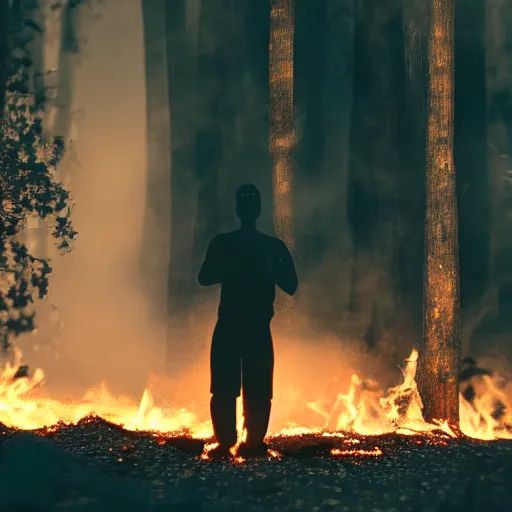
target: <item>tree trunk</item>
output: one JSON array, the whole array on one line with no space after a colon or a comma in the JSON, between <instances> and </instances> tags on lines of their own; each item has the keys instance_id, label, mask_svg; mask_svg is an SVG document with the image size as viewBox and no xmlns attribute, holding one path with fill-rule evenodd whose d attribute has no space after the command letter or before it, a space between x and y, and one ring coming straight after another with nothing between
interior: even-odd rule
<instances>
[{"instance_id":1,"label":"tree trunk","mask_svg":"<svg viewBox=\"0 0 512 512\"><path fill-rule=\"evenodd\" d=\"M73 93L74 85L73 79L74 75L74 68L76 56L80 54L79 38L77 33L78 29L78 20L80 7L72 7L67 3L62 14L60 44L57 67L56 94L56 110L51 129L53 135L60 136L64 138L66 142L69 140L71 133ZM70 183L71 179L66 171L64 175L60 174L60 179ZM69 172L69 164L65 169Z\"/></svg>"},{"instance_id":2,"label":"tree trunk","mask_svg":"<svg viewBox=\"0 0 512 512\"><path fill-rule=\"evenodd\" d=\"M427 90L429 19L430 9L426 0L402 0L402 12L404 31L405 77L404 113L401 142L401 155L402 163L400 177L400 233L399 256L400 304L399 308L402 313L397 326L404 345L410 346L411 340L421 341L422 331L423 299L423 283L422 274L424 251L425 191L425 149L427 118Z\"/></svg>"},{"instance_id":3,"label":"tree trunk","mask_svg":"<svg viewBox=\"0 0 512 512\"><path fill-rule=\"evenodd\" d=\"M42 94L46 94L48 85L44 54L45 34L43 29L44 25L44 3L41 2L30 12L32 20L42 29L42 33L34 31L30 34L32 38L27 44L27 49L32 65L29 70L31 78L31 84L32 92L37 95ZM21 235L28 248L30 253L39 258L48 258L49 240L47 221L39 217L29 217L25 229ZM18 19L18 23L22 26L24 13L23 9L24 5L21 1ZM43 125L45 133L47 131L47 126Z\"/></svg>"},{"instance_id":4,"label":"tree trunk","mask_svg":"<svg viewBox=\"0 0 512 512\"><path fill-rule=\"evenodd\" d=\"M268 140L268 33L270 8L268 3L241 0L215 3L205 2L200 12L197 69L197 131L196 168L198 183L198 206L194 253L196 269L202 262L207 244L218 231L234 229L237 224L234 205L235 190L244 183L250 182L259 187L264 198L271 197L271 175L260 171L269 167L268 144L262 143L264 139ZM259 224L271 229L271 212L264 209Z\"/></svg>"},{"instance_id":5,"label":"tree trunk","mask_svg":"<svg viewBox=\"0 0 512 512\"><path fill-rule=\"evenodd\" d=\"M166 282L162 277L166 275L169 259L171 219L170 202L170 173L171 169L170 154L170 121L167 68L167 55L165 25L165 0L144 0L142 4L144 28L145 49L147 150L147 180L146 203L140 266L144 282L144 287L150 298L152 316L163 321L168 315L168 292Z\"/></svg>"},{"instance_id":6,"label":"tree trunk","mask_svg":"<svg viewBox=\"0 0 512 512\"><path fill-rule=\"evenodd\" d=\"M293 171L292 154L295 142L294 125L294 16L295 0L271 0L270 26L269 66L270 108L270 150L273 162L274 227L276 235L286 243L289 249L293 251L295 243L293 225ZM288 297L281 295L278 302L285 325L290 323L293 301Z\"/></svg>"},{"instance_id":7,"label":"tree trunk","mask_svg":"<svg viewBox=\"0 0 512 512\"><path fill-rule=\"evenodd\" d=\"M236 64L236 49L240 48L241 42L236 35L236 28L242 23L235 19L232 6L225 2L215 3L206 2L200 12L198 31L198 45L196 75L197 101L196 150L195 154L196 176L198 184L198 203L194 243L194 266L197 272L203 260L207 245L214 235L229 228L229 222L233 217L233 197L229 159L234 150L232 136L237 109L236 105L240 92L240 84L235 82Z\"/></svg>"},{"instance_id":8,"label":"tree trunk","mask_svg":"<svg viewBox=\"0 0 512 512\"><path fill-rule=\"evenodd\" d=\"M297 2L295 14L295 54L294 65L295 87L295 109L297 136L297 147L294 153L294 196L301 198L300 207L294 210L295 225L300 228L295 231L296 262L307 291L301 294L300 307L308 311L308 317L324 329L342 333L344 317L340 312L346 311L350 291L346 271L338 270L351 268L351 231L347 219L347 202L350 153L350 132L353 80L353 51L354 35L353 0L319 0L314 2Z\"/></svg>"},{"instance_id":9,"label":"tree trunk","mask_svg":"<svg viewBox=\"0 0 512 512\"><path fill-rule=\"evenodd\" d=\"M9 13L10 9L9 4L10 0L0 0L0 118L2 118L4 114L5 96L5 92L6 81L8 77L7 72L6 60L9 53L9 42L8 38L9 18Z\"/></svg>"},{"instance_id":10,"label":"tree trunk","mask_svg":"<svg viewBox=\"0 0 512 512\"><path fill-rule=\"evenodd\" d=\"M500 321L506 321L501 327L508 327L512 309L512 238L510 234L512 230L512 189L511 185L512 155L512 66L510 58L510 42L512 22L512 0L487 0L485 13L486 35L486 69L488 161L490 184L490 268L487 294L496 311L499 306Z\"/></svg>"},{"instance_id":11,"label":"tree trunk","mask_svg":"<svg viewBox=\"0 0 512 512\"><path fill-rule=\"evenodd\" d=\"M296 263L301 269L302 280L310 282L318 279L310 279L311 273L315 271L325 254L327 245L331 238L324 227L325 208L332 209L326 204L325 195L321 191L325 184L326 170L323 165L326 136L323 104L324 82L326 75L326 53L327 11L326 0L317 0L313 2L296 2L294 16L294 93L295 125L300 131L300 140L297 132L297 142L293 157L293 196L302 198L301 207L293 211L294 224L302 227L294 233L296 256ZM317 312L310 311L318 319Z\"/></svg>"},{"instance_id":12,"label":"tree trunk","mask_svg":"<svg viewBox=\"0 0 512 512\"><path fill-rule=\"evenodd\" d=\"M459 419L458 381L460 358L458 238L458 223L455 175L453 155L454 8L455 0L432 0L431 25L429 44L429 97L427 131L426 208L425 243L424 306L424 332L422 340L420 386L424 403L424 416L427 421L441 420L458 427Z\"/></svg>"},{"instance_id":13,"label":"tree trunk","mask_svg":"<svg viewBox=\"0 0 512 512\"><path fill-rule=\"evenodd\" d=\"M489 177L487 157L487 131L485 55L485 4L487 0L473 0L469 2L460 1L456 3L455 18L455 33L454 108L455 112L454 125L454 159L457 172L457 191L459 215L461 334L462 353L467 355L472 354L470 343L473 333L477 329L487 310L487 299L484 295L487 283L489 264Z\"/></svg>"},{"instance_id":14,"label":"tree trunk","mask_svg":"<svg viewBox=\"0 0 512 512\"><path fill-rule=\"evenodd\" d=\"M403 28L399 1L377 2L370 0L357 0L355 4L354 81L354 99L352 112L349 199L349 220L351 224L353 244L353 258L350 310L347 320L347 335L363 338L369 347L387 349L395 341L394 325L398 286L397 244L399 224L398 203L400 164L400 128L404 81Z\"/></svg>"},{"instance_id":15,"label":"tree trunk","mask_svg":"<svg viewBox=\"0 0 512 512\"><path fill-rule=\"evenodd\" d=\"M187 0L177 0L172 2L166 1L165 26L167 42L167 54L168 92L171 122L170 131L170 157L172 169L170 183L171 211L170 252L168 276L169 333L168 338L168 360L175 369L182 366L182 358L189 354L183 345L190 339L190 315L197 287L197 277L194 273L193 262L193 246L197 209L196 152L196 101L194 85L194 78L196 59L187 24Z\"/></svg>"},{"instance_id":16,"label":"tree trunk","mask_svg":"<svg viewBox=\"0 0 512 512\"><path fill-rule=\"evenodd\" d=\"M354 63L353 53L354 39L354 0L326 0L326 74L323 85L322 102L325 139L323 165L329 189L336 191L335 196L326 206L326 230L329 236L328 260L334 265L349 269L352 250L351 234L347 216L350 152L350 131L354 81L352 80ZM345 311L349 301L350 290L346 273L340 273L337 279L332 279L332 265L326 265L323 289L333 288L331 294L331 311L327 313L331 321L341 322L343 317L339 313L341 309ZM322 307L328 309L324 303Z\"/></svg>"}]
</instances>

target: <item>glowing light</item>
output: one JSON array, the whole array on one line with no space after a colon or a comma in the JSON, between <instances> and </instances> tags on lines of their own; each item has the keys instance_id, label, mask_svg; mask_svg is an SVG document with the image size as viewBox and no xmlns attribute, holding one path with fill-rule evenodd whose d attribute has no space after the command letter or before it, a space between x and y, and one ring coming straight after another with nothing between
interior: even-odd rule
<instances>
[{"instance_id":1,"label":"glowing light","mask_svg":"<svg viewBox=\"0 0 512 512\"><path fill-rule=\"evenodd\" d=\"M92 421L91 415L99 416L112 423L120 425L130 431L145 431L153 434L159 444L164 445L168 439L178 435L184 435L200 439L210 439L213 435L210 421L203 421L192 411L181 407L163 408L155 404L150 390L146 389L139 403L128 398L111 394L105 383L90 390L80 399L71 401L57 400L44 394L44 373L37 369L32 376L16 377L21 363L21 353L17 351L15 363L6 365L0 373L0 423L25 430L44 429L43 435L54 433L62 426L76 423L81 420L86 423ZM317 404L312 409L318 416L318 425L311 427L291 423L295 418L286 418L289 426L273 432L271 437L300 437L310 435L321 436L352 448L361 442L350 433L362 435L377 435L394 432L406 436L422 434L441 441L458 436L446 420L427 423L421 414L422 406L415 379L417 367L418 353L415 349L404 365L402 383L383 392L374 382L370 387L368 381L357 375L352 376L348 390L339 394L332 408L324 410ZM460 395L459 402L462 432L471 437L486 440L501 438L512 438L512 392L498 386L490 375L481 379L476 399L470 404ZM244 440L246 434L243 428L242 404L241 399L238 406L239 439L231 454L236 458L238 445ZM497 398L503 403L505 411L500 419L495 419L494 410ZM207 461L209 452L218 445L206 444L202 457ZM274 458L281 455L273 448L268 455Z\"/></svg>"},{"instance_id":2,"label":"glowing light","mask_svg":"<svg viewBox=\"0 0 512 512\"><path fill-rule=\"evenodd\" d=\"M383 455L383 453L381 449L375 446L374 450L361 450L355 449L343 450L335 448L331 450L331 455L336 456L353 456L364 457L368 456L377 457Z\"/></svg>"}]
</instances>

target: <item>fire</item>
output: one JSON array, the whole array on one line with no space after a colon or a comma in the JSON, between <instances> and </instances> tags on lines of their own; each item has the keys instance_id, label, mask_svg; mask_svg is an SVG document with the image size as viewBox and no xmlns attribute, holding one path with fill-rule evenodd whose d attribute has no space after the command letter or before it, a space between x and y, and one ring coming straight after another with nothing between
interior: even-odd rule
<instances>
[{"instance_id":1,"label":"fire","mask_svg":"<svg viewBox=\"0 0 512 512\"><path fill-rule=\"evenodd\" d=\"M369 456L378 457L384 454L381 449L375 446L374 450L359 450L355 449L345 450L338 449L336 448L331 450L331 455L336 456L362 456L366 457Z\"/></svg>"},{"instance_id":2,"label":"fire","mask_svg":"<svg viewBox=\"0 0 512 512\"><path fill-rule=\"evenodd\" d=\"M146 389L139 403L129 398L112 395L104 383L86 393L80 400L70 401L56 400L44 394L44 372L39 369L29 376L23 370L21 352L17 351L13 363L7 363L0 375L0 422L7 426L27 430L45 428L48 433L54 431L62 424L74 424L84 417L95 415L132 431L147 431L163 436L184 435L207 440L213 435L210 421L203 421L193 412L184 408L164 408L156 405L150 389ZM393 432L404 435L424 434L428 435L436 431L442 431L450 437L457 437L448 424L439 422L433 424L425 422L422 415L423 406L415 380L419 352L413 350L402 371L403 379L402 383L383 392L374 381L366 380L355 374L351 378L349 389L345 393L340 393L331 408L323 408L318 401L306 405L318 415L318 426L313 428L290 423L271 435L276 436L299 436L314 434L327 437L338 438L343 444L348 445L346 449L336 448L331 453L336 456L351 455L380 456L381 452L378 447L371 451L357 449L358 440L347 437L344 433L351 432L363 435L379 435ZM489 375L482 375L475 387L475 397L470 402L461 395L460 400L461 431L468 436L484 440L503 438L512 438L512 411L510 396L505 387ZM237 445L244 440L242 403L240 399L238 406L238 423L240 435ZM216 445L207 445L202 458L208 458L208 451ZM277 458L281 455L275 450L269 452L269 457ZM499 416L495 412L497 401L502 405ZM236 456L236 445L232 454Z\"/></svg>"}]
</instances>

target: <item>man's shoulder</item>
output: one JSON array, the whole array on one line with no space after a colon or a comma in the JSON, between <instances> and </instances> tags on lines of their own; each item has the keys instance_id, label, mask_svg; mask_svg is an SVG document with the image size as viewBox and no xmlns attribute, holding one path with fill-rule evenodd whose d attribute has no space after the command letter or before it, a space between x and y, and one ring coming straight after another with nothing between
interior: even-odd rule
<instances>
[{"instance_id":1,"label":"man's shoulder","mask_svg":"<svg viewBox=\"0 0 512 512\"><path fill-rule=\"evenodd\" d=\"M269 235L260 232L260 235L263 242L264 243L268 245L268 247L277 249L281 248L286 245L285 244L282 240L276 237Z\"/></svg>"},{"instance_id":2,"label":"man's shoulder","mask_svg":"<svg viewBox=\"0 0 512 512\"><path fill-rule=\"evenodd\" d=\"M230 241L234 239L235 235L236 232L232 231L230 232L226 232L220 233L215 236L214 237L211 242L212 245L220 245L225 243L229 243Z\"/></svg>"}]
</instances>

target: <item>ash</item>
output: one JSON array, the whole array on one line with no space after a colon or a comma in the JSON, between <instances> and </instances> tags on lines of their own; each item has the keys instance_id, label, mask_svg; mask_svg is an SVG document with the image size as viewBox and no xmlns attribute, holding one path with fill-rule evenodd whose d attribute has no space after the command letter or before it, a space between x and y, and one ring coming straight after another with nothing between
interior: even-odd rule
<instances>
[{"instance_id":1,"label":"ash","mask_svg":"<svg viewBox=\"0 0 512 512\"><path fill-rule=\"evenodd\" d=\"M483 442L466 439L451 439L440 432L429 435L337 436L317 435L271 438L269 443L275 456L241 462L201 460L200 456L207 440L192 439L185 434L168 436L129 432L98 418L87 418L72 426L63 425L29 433L3 427L0 449L0 512L45 512L56 511L90 512L257 511L337 511L454 512L507 511L512 500L512 441Z\"/></svg>"}]
</instances>

